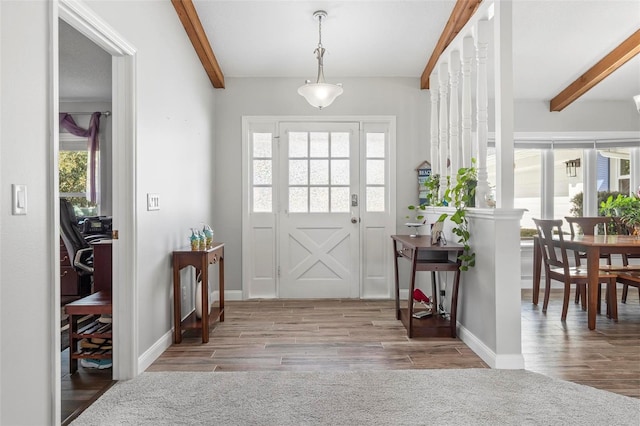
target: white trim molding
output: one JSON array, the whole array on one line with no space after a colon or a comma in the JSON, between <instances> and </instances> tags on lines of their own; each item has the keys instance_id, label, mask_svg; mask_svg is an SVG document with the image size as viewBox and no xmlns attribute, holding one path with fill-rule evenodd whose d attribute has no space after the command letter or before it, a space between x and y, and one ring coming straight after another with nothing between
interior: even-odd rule
<instances>
[{"instance_id":1,"label":"white trim molding","mask_svg":"<svg viewBox=\"0 0 640 426\"><path fill-rule=\"evenodd\" d=\"M522 354L506 354L498 355L487 346L476 336L462 325L457 322L458 330L458 336L466 345L493 369L524 369L524 358Z\"/></svg>"}]
</instances>

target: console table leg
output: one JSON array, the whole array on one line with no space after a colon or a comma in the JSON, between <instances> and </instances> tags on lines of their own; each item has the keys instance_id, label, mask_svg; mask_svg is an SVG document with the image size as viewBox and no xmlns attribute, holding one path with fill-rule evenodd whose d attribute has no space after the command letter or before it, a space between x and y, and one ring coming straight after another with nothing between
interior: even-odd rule
<instances>
[{"instance_id":1,"label":"console table leg","mask_svg":"<svg viewBox=\"0 0 640 426\"><path fill-rule=\"evenodd\" d=\"M396 319L399 320L401 319L399 299L399 286L398 263L398 257L396 244L395 240L392 240L393 254L394 262L395 284L395 307Z\"/></svg>"},{"instance_id":2,"label":"console table leg","mask_svg":"<svg viewBox=\"0 0 640 426\"><path fill-rule=\"evenodd\" d=\"M408 337L411 338L413 337L413 294L415 289L415 285L417 265L418 250L413 250L411 260L412 266L410 288L409 292L408 305L408 333Z\"/></svg>"},{"instance_id":3,"label":"console table leg","mask_svg":"<svg viewBox=\"0 0 640 426\"><path fill-rule=\"evenodd\" d=\"M225 289L224 282L224 255L220 257L219 264L219 304L221 313L219 317L220 322L224 322L224 293Z\"/></svg>"},{"instance_id":4,"label":"console table leg","mask_svg":"<svg viewBox=\"0 0 640 426\"><path fill-rule=\"evenodd\" d=\"M457 333L456 327L457 323L457 310L458 294L460 275L460 271L461 270L457 269L454 276L454 281L452 290L451 303L450 323L451 331L451 337L456 339Z\"/></svg>"},{"instance_id":5,"label":"console table leg","mask_svg":"<svg viewBox=\"0 0 640 426\"><path fill-rule=\"evenodd\" d=\"M174 256L173 263L173 270L174 310L174 343L178 344L182 342L181 323L181 284L180 280L179 267Z\"/></svg>"},{"instance_id":6,"label":"console table leg","mask_svg":"<svg viewBox=\"0 0 640 426\"><path fill-rule=\"evenodd\" d=\"M202 298L202 314L201 321L202 343L208 343L209 339L209 300L208 277L208 261L204 256L203 259L201 272L202 284L201 288L202 292L201 296Z\"/></svg>"}]
</instances>

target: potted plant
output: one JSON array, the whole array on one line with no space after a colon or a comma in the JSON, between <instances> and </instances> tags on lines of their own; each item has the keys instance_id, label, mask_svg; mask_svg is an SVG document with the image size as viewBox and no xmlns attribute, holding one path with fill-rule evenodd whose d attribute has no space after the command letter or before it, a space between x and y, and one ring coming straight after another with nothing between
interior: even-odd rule
<instances>
[{"instance_id":1,"label":"potted plant","mask_svg":"<svg viewBox=\"0 0 640 426\"><path fill-rule=\"evenodd\" d=\"M438 199L438 195L440 186L440 174L435 174L430 176L426 179L424 183L424 187L426 191L426 196L427 204L432 206L441 205L441 200Z\"/></svg>"},{"instance_id":2,"label":"potted plant","mask_svg":"<svg viewBox=\"0 0 640 426\"><path fill-rule=\"evenodd\" d=\"M444 196L444 200L446 204L455 208L455 213L449 217L455 225L451 231L459 237L458 242L464 246L463 253L458 257L462 262L460 268L461 271L466 271L470 267L475 266L475 252L473 252L469 244L470 234L468 220L466 216L467 208L475 205L475 194L477 183L477 170L475 167L475 159L472 159L472 166L467 168L459 168L457 175L456 185L448 188L445 192ZM444 213L438 218L438 222L443 222L450 214Z\"/></svg>"},{"instance_id":3,"label":"potted plant","mask_svg":"<svg viewBox=\"0 0 640 426\"><path fill-rule=\"evenodd\" d=\"M438 202L439 182L440 177L436 174L428 177L424 182L422 186L426 189L426 203L418 205L410 205L406 207L410 210L410 215L404 217L412 222L406 225L417 229L419 224L424 224L426 220L423 212L426 210L426 206L442 205L442 201Z\"/></svg>"},{"instance_id":4,"label":"potted plant","mask_svg":"<svg viewBox=\"0 0 640 426\"><path fill-rule=\"evenodd\" d=\"M630 234L636 235L640 235L640 196L633 195L627 196L620 194L615 198L609 196L606 201L601 202L600 207L601 215L618 217L622 223L626 226Z\"/></svg>"},{"instance_id":5,"label":"potted plant","mask_svg":"<svg viewBox=\"0 0 640 426\"><path fill-rule=\"evenodd\" d=\"M475 265L475 253L471 249L469 242L470 234L466 215L467 207L475 207L475 195L477 184L477 171L475 167L476 159L472 158L472 167L460 168L457 173L457 184L451 188L449 178L447 179L448 185L442 200L438 200L440 176L436 174L429 177L424 184L427 191L427 203L419 205L409 205L408 209L412 212L414 223L406 226L414 226L425 221L424 211L427 205L436 206L452 206L456 209L454 214L442 213L436 222L443 222L449 217L455 225L452 229L453 233L459 237L458 242L464 246L463 252L459 257L462 263L459 270L464 271ZM412 220L411 216L405 217Z\"/></svg>"},{"instance_id":6,"label":"potted plant","mask_svg":"<svg viewBox=\"0 0 640 426\"><path fill-rule=\"evenodd\" d=\"M631 201L627 201L627 209L622 212L620 216L621 221L626 225L631 235L640 236L640 197L632 196L628 197Z\"/></svg>"}]
</instances>

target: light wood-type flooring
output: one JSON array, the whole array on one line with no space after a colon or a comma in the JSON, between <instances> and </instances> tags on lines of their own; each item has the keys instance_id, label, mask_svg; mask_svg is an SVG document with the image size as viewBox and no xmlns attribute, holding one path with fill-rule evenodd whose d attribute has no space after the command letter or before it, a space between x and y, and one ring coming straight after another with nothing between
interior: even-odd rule
<instances>
[{"instance_id":1,"label":"light wood-type flooring","mask_svg":"<svg viewBox=\"0 0 640 426\"><path fill-rule=\"evenodd\" d=\"M489 368L486 364L459 339L443 338L407 338L406 331L400 322L395 320L394 301L340 300L262 300L258 301L226 301L225 322L216 324L210 335L209 343L202 344L199 335L191 331L184 336L182 344L170 346L146 371L313 371L451 368ZM619 323L598 314L596 331L587 330L587 314L571 301L566 322L560 322L562 292L553 292L547 314L542 313L542 305L531 305L531 291L522 291L522 348L526 369L550 376L633 397L640 398L640 306L637 289L631 289L627 304L619 303ZM68 403L86 404L95 388L107 385L103 374L84 374L71 381L63 377L63 396Z\"/></svg>"}]
</instances>

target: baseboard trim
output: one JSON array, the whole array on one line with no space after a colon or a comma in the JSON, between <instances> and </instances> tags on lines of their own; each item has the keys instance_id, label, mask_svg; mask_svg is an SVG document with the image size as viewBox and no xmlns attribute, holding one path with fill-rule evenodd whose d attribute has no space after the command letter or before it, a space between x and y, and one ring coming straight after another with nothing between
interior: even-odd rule
<instances>
[{"instance_id":1,"label":"baseboard trim","mask_svg":"<svg viewBox=\"0 0 640 426\"><path fill-rule=\"evenodd\" d=\"M468 347L493 369L524 369L524 359L522 354L510 354L498 355L488 347L476 336L462 325L458 322L458 336Z\"/></svg>"},{"instance_id":2,"label":"baseboard trim","mask_svg":"<svg viewBox=\"0 0 640 426\"><path fill-rule=\"evenodd\" d=\"M224 296L225 300L229 300L238 301L244 300L243 298L243 294L242 290L225 290L224 292ZM215 303L216 303L219 297L219 290L218 292L217 290L213 292L212 297L210 300Z\"/></svg>"},{"instance_id":3,"label":"baseboard trim","mask_svg":"<svg viewBox=\"0 0 640 426\"><path fill-rule=\"evenodd\" d=\"M171 346L173 339L173 327L159 339L146 351L138 358L138 373L144 372L162 353Z\"/></svg>"}]
</instances>

